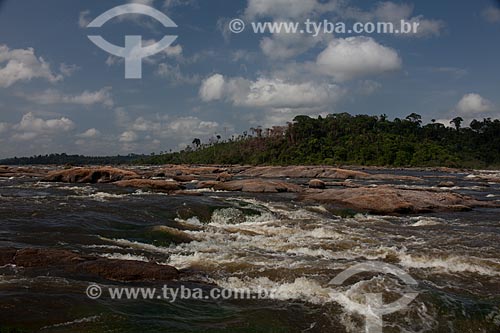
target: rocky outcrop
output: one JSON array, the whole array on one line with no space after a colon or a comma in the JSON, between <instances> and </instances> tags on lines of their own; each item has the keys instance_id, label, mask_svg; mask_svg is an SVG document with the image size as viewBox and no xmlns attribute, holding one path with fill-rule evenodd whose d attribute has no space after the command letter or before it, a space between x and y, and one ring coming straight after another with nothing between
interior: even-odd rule
<instances>
[{"instance_id":1,"label":"rocky outcrop","mask_svg":"<svg viewBox=\"0 0 500 333\"><path fill-rule=\"evenodd\" d=\"M161 180L143 179L131 179L129 180L125 180L114 182L114 185L121 187L145 188L166 191L175 191L183 189L178 182L172 181Z\"/></svg>"},{"instance_id":2,"label":"rocky outcrop","mask_svg":"<svg viewBox=\"0 0 500 333\"><path fill-rule=\"evenodd\" d=\"M226 182L200 182L199 186L205 186L211 188L215 190L232 191L236 191L256 193L275 193L290 192L295 193L300 192L304 189L298 185L281 181L273 181L257 179L246 179L242 180L237 180Z\"/></svg>"},{"instance_id":3,"label":"rocky outcrop","mask_svg":"<svg viewBox=\"0 0 500 333\"><path fill-rule=\"evenodd\" d=\"M28 269L32 268L47 269L59 269L70 274L76 273L80 274L82 273L110 280L129 282L130 281L144 281L159 280L166 281L176 279L179 275L178 270L171 266L139 261L109 259L92 256L85 256L73 251L61 249L42 249L28 248L24 249L2 248L0 251L0 266L4 266L10 264Z\"/></svg>"},{"instance_id":4,"label":"rocky outcrop","mask_svg":"<svg viewBox=\"0 0 500 333\"><path fill-rule=\"evenodd\" d=\"M139 176L136 172L110 167L101 167L97 168L73 168L65 170L60 170L49 172L43 180L50 182L82 183L107 183L130 179L139 178Z\"/></svg>"},{"instance_id":5,"label":"rocky outcrop","mask_svg":"<svg viewBox=\"0 0 500 333\"><path fill-rule=\"evenodd\" d=\"M309 188L318 189L325 189L326 187L326 183L321 180L317 179L311 179L308 184Z\"/></svg>"},{"instance_id":6,"label":"rocky outcrop","mask_svg":"<svg viewBox=\"0 0 500 333\"><path fill-rule=\"evenodd\" d=\"M325 167L309 166L289 166L285 167L267 166L265 167L253 167L245 170L238 174L238 176L247 177L278 178L311 178L334 179L346 180L347 179L379 179L384 180L386 179L412 181L420 181L421 179L417 177L409 176L385 174L371 174L366 172L360 171L343 169L326 166Z\"/></svg>"},{"instance_id":7,"label":"rocky outcrop","mask_svg":"<svg viewBox=\"0 0 500 333\"><path fill-rule=\"evenodd\" d=\"M315 190L310 190L302 196L303 200L327 203L353 209L358 211L378 214L409 213L421 213L437 211L458 211L469 210L475 207L487 207L498 206L498 204L490 202L476 200L470 197L451 192L441 192L417 190L400 189L390 186L380 186L376 187L363 187L344 189L329 189L321 191Z\"/></svg>"},{"instance_id":8,"label":"rocky outcrop","mask_svg":"<svg viewBox=\"0 0 500 333\"><path fill-rule=\"evenodd\" d=\"M233 176L227 172L223 172L223 173L218 174L216 179L217 181L221 181L223 182L232 180Z\"/></svg>"}]
</instances>

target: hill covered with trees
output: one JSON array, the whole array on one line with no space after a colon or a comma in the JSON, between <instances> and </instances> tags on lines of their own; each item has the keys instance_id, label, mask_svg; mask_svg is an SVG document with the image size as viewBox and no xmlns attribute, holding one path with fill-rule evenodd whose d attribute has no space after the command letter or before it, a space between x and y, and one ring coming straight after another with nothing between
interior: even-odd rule
<instances>
[{"instance_id":1,"label":"hill covered with trees","mask_svg":"<svg viewBox=\"0 0 500 333\"><path fill-rule=\"evenodd\" d=\"M29 157L23 157L19 158L17 157L1 160L0 159L0 164L7 165L62 165L66 164L75 165L111 165L130 164L146 156L142 155L131 154L126 156L112 156L98 157L78 155L68 155L63 153L61 154L55 154L41 155Z\"/></svg>"},{"instance_id":2,"label":"hill covered with trees","mask_svg":"<svg viewBox=\"0 0 500 333\"><path fill-rule=\"evenodd\" d=\"M474 168L500 167L500 121L491 119L473 120L468 127L463 127L463 119L459 117L452 120L452 127L447 127L434 121L423 126L420 114L412 114L404 119L397 118L391 121L385 115L377 116L360 115L352 116L346 113L341 113L315 118L299 116L285 126L277 126L267 129L253 128L239 136L224 140L218 136L203 144L199 138L194 138L191 146L180 152L158 155L139 159L138 163L150 164L183 163L210 164L259 164L282 165L307 164L340 164L390 166L399 167L429 166L469 167Z\"/></svg>"}]
</instances>

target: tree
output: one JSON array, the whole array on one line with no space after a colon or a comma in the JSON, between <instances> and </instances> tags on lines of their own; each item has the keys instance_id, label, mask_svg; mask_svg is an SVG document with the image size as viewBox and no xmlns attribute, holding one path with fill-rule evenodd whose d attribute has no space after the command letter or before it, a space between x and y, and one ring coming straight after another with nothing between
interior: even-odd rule
<instances>
[{"instance_id":1,"label":"tree","mask_svg":"<svg viewBox=\"0 0 500 333\"><path fill-rule=\"evenodd\" d=\"M197 149L201 144L201 140L198 138L194 138L194 141L193 139L192 143Z\"/></svg>"},{"instance_id":2,"label":"tree","mask_svg":"<svg viewBox=\"0 0 500 333\"><path fill-rule=\"evenodd\" d=\"M450 121L450 124L453 124L455 127L457 131L459 131L461 127L462 122L464 121L463 118L459 117L456 117Z\"/></svg>"},{"instance_id":3,"label":"tree","mask_svg":"<svg viewBox=\"0 0 500 333\"><path fill-rule=\"evenodd\" d=\"M420 125L422 122L422 118L419 114L413 113L412 113L406 117L406 120L411 121L409 122L415 123Z\"/></svg>"}]
</instances>

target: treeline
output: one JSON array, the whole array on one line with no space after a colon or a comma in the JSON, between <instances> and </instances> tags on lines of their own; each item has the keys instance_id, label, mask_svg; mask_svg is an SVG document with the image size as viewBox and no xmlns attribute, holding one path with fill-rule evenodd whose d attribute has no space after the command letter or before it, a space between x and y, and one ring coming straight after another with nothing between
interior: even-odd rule
<instances>
[{"instance_id":1,"label":"treeline","mask_svg":"<svg viewBox=\"0 0 500 333\"><path fill-rule=\"evenodd\" d=\"M126 156L117 156L97 157L78 155L68 155L64 153L60 154L55 154L41 155L29 157L23 157L19 158L17 157L1 160L0 159L0 164L5 165L47 165L51 164L64 165L66 164L71 165L112 165L129 164L133 163L139 159L145 159L144 155L131 154Z\"/></svg>"},{"instance_id":2,"label":"treeline","mask_svg":"<svg viewBox=\"0 0 500 333\"><path fill-rule=\"evenodd\" d=\"M194 138L192 145L179 152L158 155L139 159L138 163L150 164L183 163L210 164L263 164L278 165L315 164L336 165L340 164L389 166L400 167L429 166L439 166L481 168L500 166L500 121L491 119L473 120L468 127L462 127L463 119L459 117L452 120L452 127L447 127L434 121L426 125L422 124L421 116L414 113L403 119L389 120L386 115L376 116L360 115L352 116L346 113L341 113L315 118L299 116L285 126L278 126L266 129L260 128L253 128L239 136L223 140L218 136L213 138L207 143L202 143L199 138Z\"/></svg>"}]
</instances>

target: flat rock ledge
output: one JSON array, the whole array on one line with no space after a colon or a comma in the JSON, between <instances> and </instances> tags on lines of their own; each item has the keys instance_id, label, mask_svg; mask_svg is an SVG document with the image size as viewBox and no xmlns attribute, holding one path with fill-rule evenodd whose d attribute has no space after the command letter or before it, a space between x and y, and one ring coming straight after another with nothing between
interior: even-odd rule
<instances>
[{"instance_id":1,"label":"flat rock ledge","mask_svg":"<svg viewBox=\"0 0 500 333\"><path fill-rule=\"evenodd\" d=\"M301 200L332 204L359 211L377 214L399 214L426 213L438 211L466 211L476 207L500 207L499 202L484 201L480 201L470 197L452 192L438 192L417 190L401 189L385 185L374 187L363 187L344 189L309 190L301 195Z\"/></svg>"},{"instance_id":2,"label":"flat rock ledge","mask_svg":"<svg viewBox=\"0 0 500 333\"><path fill-rule=\"evenodd\" d=\"M22 249L8 248L2 248L0 251L0 266L5 266L10 264L25 268L41 268L60 269L68 273L78 274L82 273L103 278L109 280L125 282L146 281L170 281L178 278L180 274L178 270L171 266L139 261L110 259L91 256L86 256L72 251L60 249L52 249L26 248Z\"/></svg>"}]
</instances>

